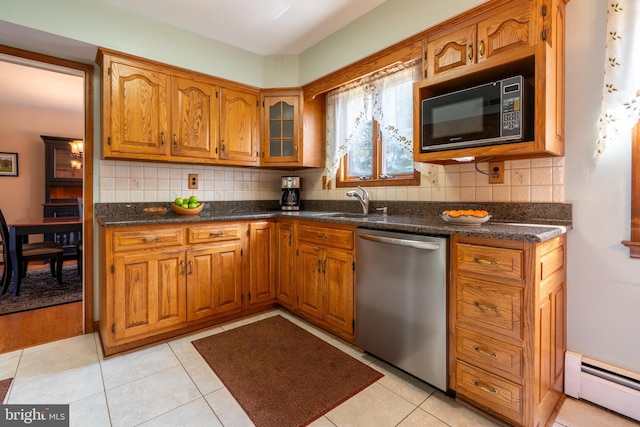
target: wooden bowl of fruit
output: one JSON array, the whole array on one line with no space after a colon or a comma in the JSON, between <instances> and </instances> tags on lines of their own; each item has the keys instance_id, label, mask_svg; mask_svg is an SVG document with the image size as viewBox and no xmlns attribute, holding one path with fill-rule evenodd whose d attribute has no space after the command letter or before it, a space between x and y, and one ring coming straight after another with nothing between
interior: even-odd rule
<instances>
[{"instance_id":1,"label":"wooden bowl of fruit","mask_svg":"<svg viewBox=\"0 0 640 427\"><path fill-rule=\"evenodd\" d=\"M199 202L196 196L191 196L187 198L176 198L172 204L172 208L175 213L181 215L196 215L200 213L204 207L203 203Z\"/></svg>"}]
</instances>

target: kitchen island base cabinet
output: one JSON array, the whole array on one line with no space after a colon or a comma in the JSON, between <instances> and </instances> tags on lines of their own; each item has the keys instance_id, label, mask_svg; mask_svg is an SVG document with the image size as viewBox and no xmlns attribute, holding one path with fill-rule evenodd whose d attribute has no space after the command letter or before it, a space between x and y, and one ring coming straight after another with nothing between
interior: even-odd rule
<instances>
[{"instance_id":1,"label":"kitchen island base cabinet","mask_svg":"<svg viewBox=\"0 0 640 427\"><path fill-rule=\"evenodd\" d=\"M553 422L553 418L563 398L564 370L564 355L566 347L566 234L540 243L473 238L455 235L451 237L451 273L449 317L449 388L455 391L456 397L482 409L507 422L511 425L541 427Z\"/></svg>"}]
</instances>

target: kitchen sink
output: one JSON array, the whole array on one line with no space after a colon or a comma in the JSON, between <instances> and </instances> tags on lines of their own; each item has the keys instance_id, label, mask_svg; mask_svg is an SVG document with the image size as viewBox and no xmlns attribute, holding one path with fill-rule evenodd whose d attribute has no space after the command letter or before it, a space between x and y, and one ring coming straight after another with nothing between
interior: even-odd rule
<instances>
[{"instance_id":1,"label":"kitchen sink","mask_svg":"<svg viewBox=\"0 0 640 427\"><path fill-rule=\"evenodd\" d=\"M337 212L334 212L330 213L326 213L318 216L324 217L337 218L354 218L358 219L370 217L369 216L368 214L354 213Z\"/></svg>"},{"instance_id":2,"label":"kitchen sink","mask_svg":"<svg viewBox=\"0 0 640 427\"><path fill-rule=\"evenodd\" d=\"M328 213L318 216L321 217L339 219L359 220L363 221L372 222L381 222L386 221L386 217L382 215L376 215L357 213L336 212L332 213Z\"/></svg>"}]
</instances>

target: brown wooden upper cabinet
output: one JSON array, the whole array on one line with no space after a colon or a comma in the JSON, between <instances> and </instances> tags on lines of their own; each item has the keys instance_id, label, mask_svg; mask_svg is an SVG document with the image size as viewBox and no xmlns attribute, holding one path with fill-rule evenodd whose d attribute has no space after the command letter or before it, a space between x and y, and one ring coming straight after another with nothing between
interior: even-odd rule
<instances>
[{"instance_id":1,"label":"brown wooden upper cabinet","mask_svg":"<svg viewBox=\"0 0 640 427\"><path fill-rule=\"evenodd\" d=\"M453 163L455 158L472 157L479 159L491 157L504 160L558 156L564 156L564 56L565 6L568 0L518 0L504 1L494 0L442 23L429 32L423 45L423 80L414 85L414 161L434 163ZM420 153L421 123L421 103L422 99L521 74L533 86L534 108L533 140L470 148L462 148L433 152Z\"/></svg>"},{"instance_id":2,"label":"brown wooden upper cabinet","mask_svg":"<svg viewBox=\"0 0 640 427\"><path fill-rule=\"evenodd\" d=\"M173 132L171 138L171 154L175 157L214 159L218 157L217 143L219 136L219 106L218 97L219 87L211 84L175 76L172 80L173 112Z\"/></svg>"},{"instance_id":3,"label":"brown wooden upper cabinet","mask_svg":"<svg viewBox=\"0 0 640 427\"><path fill-rule=\"evenodd\" d=\"M259 93L227 88L221 88L220 143L221 159L242 164L252 164L257 165L259 159L258 154L258 110Z\"/></svg>"},{"instance_id":4,"label":"brown wooden upper cabinet","mask_svg":"<svg viewBox=\"0 0 640 427\"><path fill-rule=\"evenodd\" d=\"M301 91L293 92L289 95L285 92L275 93L262 91L262 135L261 158L262 163L268 164L291 163L295 164L299 162L302 124L301 119Z\"/></svg>"},{"instance_id":5,"label":"brown wooden upper cabinet","mask_svg":"<svg viewBox=\"0 0 640 427\"><path fill-rule=\"evenodd\" d=\"M103 135L102 142L102 156L108 159L127 159L210 164L257 165L259 160L258 151L259 139L258 134L259 90L219 80L209 76L176 68L100 48L98 61L102 66Z\"/></svg>"},{"instance_id":6,"label":"brown wooden upper cabinet","mask_svg":"<svg viewBox=\"0 0 640 427\"><path fill-rule=\"evenodd\" d=\"M106 57L104 62L103 89L103 113L106 142L104 152L105 157L154 158L167 156L169 152L169 89L170 79L167 74L158 69L140 64L132 64L128 61L119 59Z\"/></svg>"},{"instance_id":7,"label":"brown wooden upper cabinet","mask_svg":"<svg viewBox=\"0 0 640 427\"><path fill-rule=\"evenodd\" d=\"M484 61L506 52L523 47L529 46L531 38L530 5L531 1L512 2L494 10L487 16L481 16L472 20L478 22L464 22L461 28L455 27L444 30L429 37L426 43L426 56L424 77L429 78L459 67L464 67Z\"/></svg>"}]
</instances>

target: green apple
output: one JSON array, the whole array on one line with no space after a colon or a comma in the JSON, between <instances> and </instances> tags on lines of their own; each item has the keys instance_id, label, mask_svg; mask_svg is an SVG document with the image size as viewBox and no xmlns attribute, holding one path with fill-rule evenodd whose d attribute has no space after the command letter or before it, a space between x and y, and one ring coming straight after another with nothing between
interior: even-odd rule
<instances>
[{"instance_id":1,"label":"green apple","mask_svg":"<svg viewBox=\"0 0 640 427\"><path fill-rule=\"evenodd\" d=\"M193 196L190 196L188 202L191 203L198 203L198 199L195 195L191 195Z\"/></svg>"},{"instance_id":2,"label":"green apple","mask_svg":"<svg viewBox=\"0 0 640 427\"><path fill-rule=\"evenodd\" d=\"M179 206L183 206L182 205L184 202L183 198L177 197L174 201L175 204Z\"/></svg>"},{"instance_id":3,"label":"green apple","mask_svg":"<svg viewBox=\"0 0 640 427\"><path fill-rule=\"evenodd\" d=\"M187 203L183 203L182 205L181 203L181 207L187 209L189 208L189 205Z\"/></svg>"},{"instance_id":4,"label":"green apple","mask_svg":"<svg viewBox=\"0 0 640 427\"><path fill-rule=\"evenodd\" d=\"M198 207L200 205L197 203L189 203L188 206L189 209L193 209Z\"/></svg>"}]
</instances>

